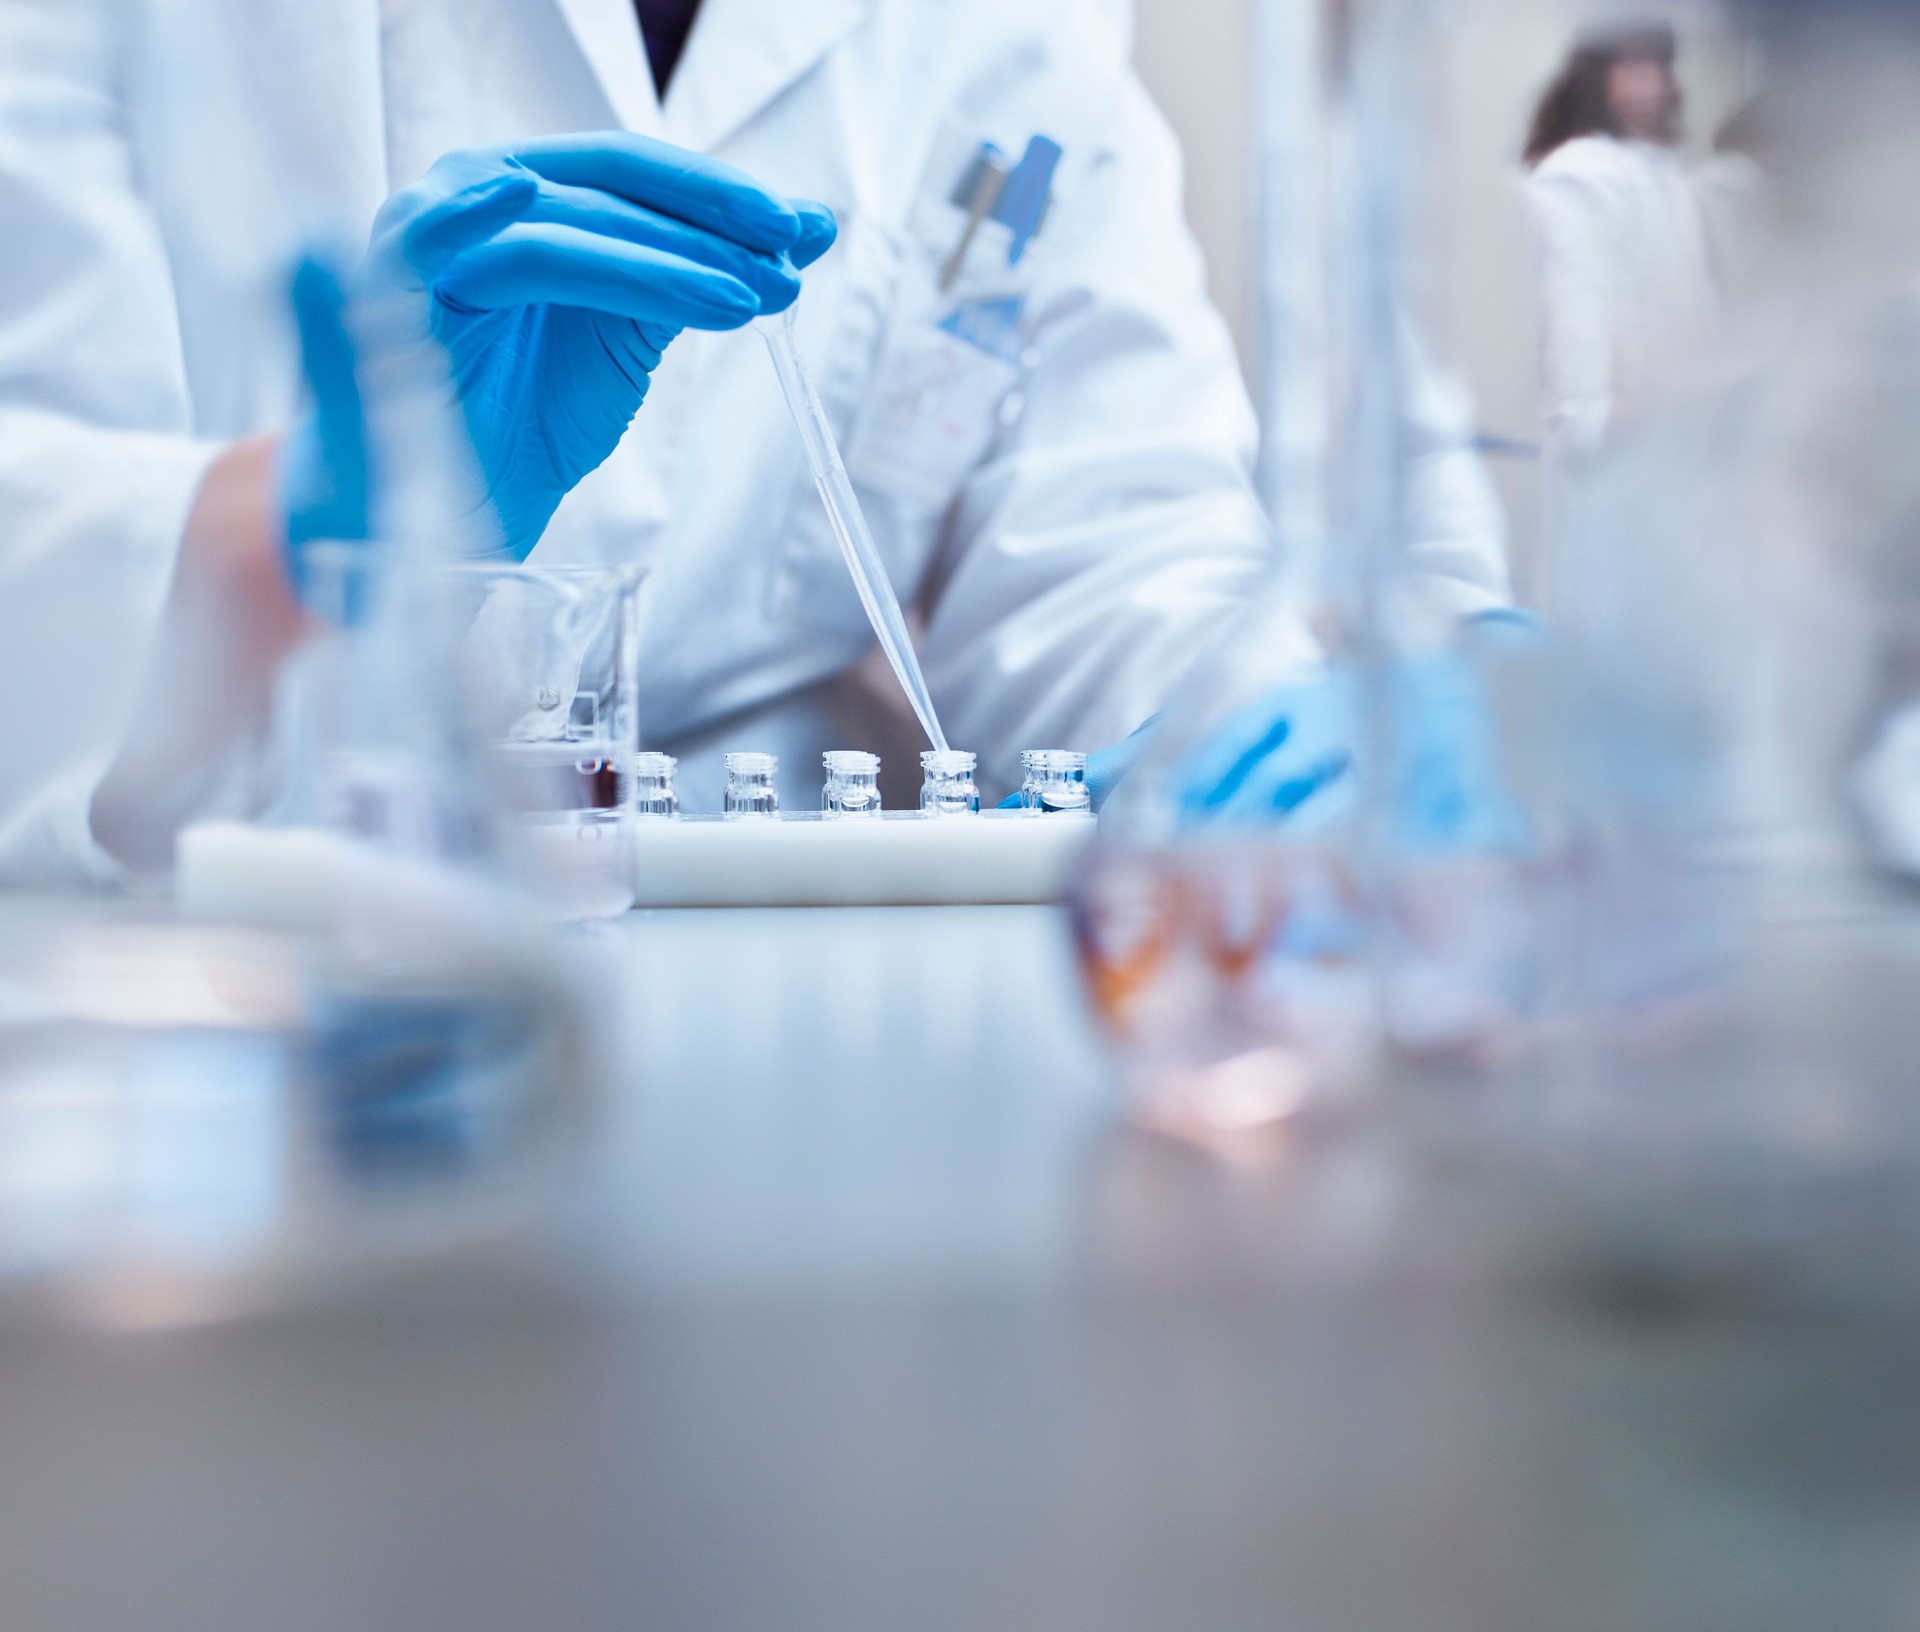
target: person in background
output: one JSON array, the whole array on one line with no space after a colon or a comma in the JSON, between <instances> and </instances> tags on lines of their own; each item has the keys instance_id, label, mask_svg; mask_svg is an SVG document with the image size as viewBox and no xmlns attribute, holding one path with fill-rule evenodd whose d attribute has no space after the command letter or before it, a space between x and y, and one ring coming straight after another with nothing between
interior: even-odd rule
<instances>
[{"instance_id":1,"label":"person in background","mask_svg":"<svg viewBox=\"0 0 1920 1632\"><path fill-rule=\"evenodd\" d=\"M1676 150L1682 134L1683 95L1675 71L1678 41L1670 25L1652 22L1610 27L1582 36L1538 105L1526 146L1526 196L1536 232L1540 284L1545 411L1554 454L1577 457L1601 447L1610 433L1687 387L1712 341L1719 307L1711 249L1701 200Z\"/></svg>"}]
</instances>

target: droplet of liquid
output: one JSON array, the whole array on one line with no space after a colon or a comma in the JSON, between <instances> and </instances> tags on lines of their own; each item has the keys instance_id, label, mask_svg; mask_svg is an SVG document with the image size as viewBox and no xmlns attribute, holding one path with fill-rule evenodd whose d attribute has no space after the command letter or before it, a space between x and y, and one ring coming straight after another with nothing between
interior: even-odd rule
<instances>
[{"instance_id":1,"label":"droplet of liquid","mask_svg":"<svg viewBox=\"0 0 1920 1632\"><path fill-rule=\"evenodd\" d=\"M550 687L542 687L536 694L536 704L542 711L552 711L558 707L561 699L558 690Z\"/></svg>"}]
</instances>

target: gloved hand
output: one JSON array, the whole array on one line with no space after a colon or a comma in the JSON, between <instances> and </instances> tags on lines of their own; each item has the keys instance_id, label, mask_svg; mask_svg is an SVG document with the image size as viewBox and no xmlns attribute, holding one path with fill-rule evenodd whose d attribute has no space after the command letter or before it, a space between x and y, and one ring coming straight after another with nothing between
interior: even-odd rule
<instances>
[{"instance_id":1,"label":"gloved hand","mask_svg":"<svg viewBox=\"0 0 1920 1632\"><path fill-rule=\"evenodd\" d=\"M789 204L731 167L631 133L595 133L456 152L440 160L420 182L393 195L377 218L364 276L368 295L418 297L429 330L446 350L454 383L509 553L524 560L567 492L611 454L639 408L664 348L685 328L730 329L789 306L799 291L798 272L830 247L836 232L831 214L818 204ZM327 509L290 484L299 466L290 463L289 532L296 545Z\"/></svg>"},{"instance_id":2,"label":"gloved hand","mask_svg":"<svg viewBox=\"0 0 1920 1632\"><path fill-rule=\"evenodd\" d=\"M1338 675L1279 688L1232 713L1176 764L1171 774L1173 801L1183 826L1289 827L1299 832L1331 823L1351 808L1362 730L1358 691L1350 676ZM1466 655L1445 654L1398 664L1389 676L1388 714L1391 722L1388 790L1394 842L1412 852L1505 850L1525 846L1528 825L1504 785L1496 725L1479 670ZM1141 757L1159 722L1155 719L1119 746L1089 757L1088 780L1098 806ZM1495 641L1519 651L1540 639L1537 625L1517 618L1469 632L1469 652Z\"/></svg>"},{"instance_id":3,"label":"gloved hand","mask_svg":"<svg viewBox=\"0 0 1920 1632\"><path fill-rule=\"evenodd\" d=\"M1187 819L1275 820L1291 812L1314 794L1343 777L1350 763L1348 718L1331 686L1305 685L1274 694L1230 717L1179 769L1179 802ZM1092 809L1097 813L1151 747L1162 718L1156 715L1119 744L1088 755L1086 779ZM1022 796L1017 792L1001 802L1000 810L1019 809Z\"/></svg>"},{"instance_id":4,"label":"gloved hand","mask_svg":"<svg viewBox=\"0 0 1920 1632\"><path fill-rule=\"evenodd\" d=\"M1351 689L1338 679L1320 679L1281 688L1232 713L1177 765L1174 774L1175 799L1182 824L1270 825L1288 821L1324 791L1348 788L1359 728Z\"/></svg>"},{"instance_id":5,"label":"gloved hand","mask_svg":"<svg viewBox=\"0 0 1920 1632\"><path fill-rule=\"evenodd\" d=\"M1450 653L1398 663L1387 675L1385 792L1392 842L1407 854L1521 849L1527 843L1527 822L1508 791L1501 761L1499 735L1481 673L1464 655ZM1285 823L1297 829L1324 826L1349 810L1358 785L1351 773L1363 749L1359 690L1349 674L1278 691L1231 716L1178 770L1176 790L1182 820L1191 825Z\"/></svg>"}]
</instances>

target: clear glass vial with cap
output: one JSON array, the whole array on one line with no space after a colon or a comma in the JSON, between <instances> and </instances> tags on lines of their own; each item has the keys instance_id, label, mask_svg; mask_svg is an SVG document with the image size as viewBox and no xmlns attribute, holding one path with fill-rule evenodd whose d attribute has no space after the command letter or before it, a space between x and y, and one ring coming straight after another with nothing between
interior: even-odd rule
<instances>
[{"instance_id":1,"label":"clear glass vial with cap","mask_svg":"<svg viewBox=\"0 0 1920 1632\"><path fill-rule=\"evenodd\" d=\"M975 779L977 756L971 752L930 750L920 755L924 778L920 799L921 810L930 814L945 816L977 813L980 808L980 795Z\"/></svg>"},{"instance_id":2,"label":"clear glass vial with cap","mask_svg":"<svg viewBox=\"0 0 1920 1632\"><path fill-rule=\"evenodd\" d=\"M672 756L663 753L647 752L638 754L631 760L631 785L628 807L632 814L640 816L673 817L679 814L680 803L674 780L678 761Z\"/></svg>"},{"instance_id":3,"label":"clear glass vial with cap","mask_svg":"<svg viewBox=\"0 0 1920 1632\"><path fill-rule=\"evenodd\" d=\"M1046 814L1091 811L1090 794L1086 781L1087 754L1063 750L1029 750L1022 754L1024 780L1021 792L1021 810L1034 814Z\"/></svg>"},{"instance_id":4,"label":"clear glass vial with cap","mask_svg":"<svg viewBox=\"0 0 1920 1632\"><path fill-rule=\"evenodd\" d=\"M725 797L725 815L730 818L772 817L779 811L779 800L775 782L778 765L778 756L764 753L732 753L724 757L729 779Z\"/></svg>"},{"instance_id":5,"label":"clear glass vial with cap","mask_svg":"<svg viewBox=\"0 0 1920 1632\"><path fill-rule=\"evenodd\" d=\"M879 756L859 751L833 751L822 756L826 775L822 796L822 810L830 816L878 816L883 808L877 781L881 766Z\"/></svg>"}]
</instances>

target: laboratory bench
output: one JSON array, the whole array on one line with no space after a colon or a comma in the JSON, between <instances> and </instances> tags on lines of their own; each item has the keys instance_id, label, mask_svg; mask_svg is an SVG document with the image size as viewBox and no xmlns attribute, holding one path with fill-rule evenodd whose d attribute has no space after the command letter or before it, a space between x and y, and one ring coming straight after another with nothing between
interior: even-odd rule
<instances>
[{"instance_id":1,"label":"laboratory bench","mask_svg":"<svg viewBox=\"0 0 1920 1632\"><path fill-rule=\"evenodd\" d=\"M1756 1190L1608 1137L1607 1097L1553 1048L1498 1073L1414 1070L1234 1156L1137 1132L1080 986L1065 914L1049 908L653 912L578 931L568 945L599 1022L562 1155L536 1163L529 1193L456 1233L226 1306L0 1295L0 1624L10 1632L467 1632L640 1628L653 1632L1068 1632L1427 1632L1920 1626L1920 1234L1901 1109L1920 1061L1920 915L1901 902L1783 915L1759 950L1753 996L1767 1040L1687 1066L1631 1055L1606 1070L1658 1096L1690 1068L1778 1079L1782 1117L1808 1114L1789 1086L1822 1075L1811 1121L1762 1130L1789 1175ZM1625 1219L1605 1169L1616 1155L1636 1175ZM1587 1115L1596 1138L1555 1142L1556 1119ZM1697 1182L1714 1203L1674 1229Z\"/></svg>"}]
</instances>

